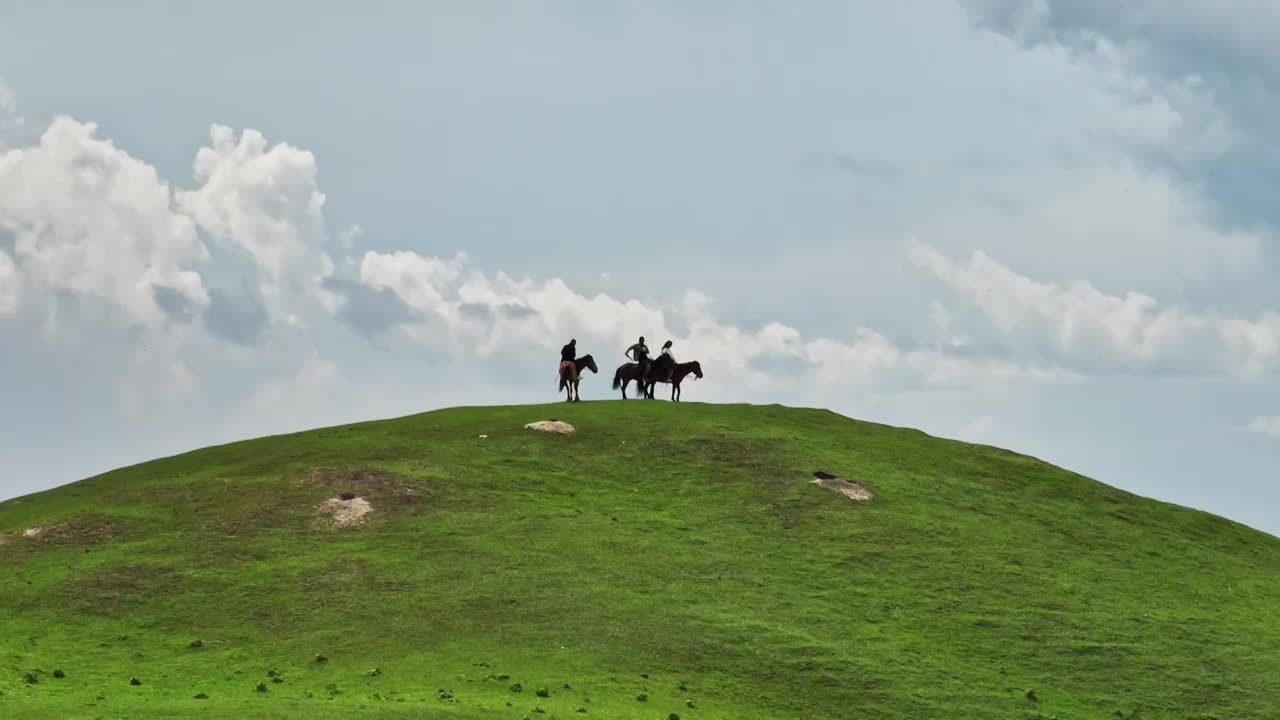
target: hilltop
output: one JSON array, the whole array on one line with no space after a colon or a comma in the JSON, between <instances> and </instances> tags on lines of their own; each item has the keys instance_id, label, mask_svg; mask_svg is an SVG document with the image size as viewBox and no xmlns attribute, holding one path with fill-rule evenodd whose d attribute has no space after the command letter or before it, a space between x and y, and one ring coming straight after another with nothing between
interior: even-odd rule
<instances>
[{"instance_id":1,"label":"hilltop","mask_svg":"<svg viewBox=\"0 0 1280 720\"><path fill-rule=\"evenodd\" d=\"M810 410L765 406L614 402L447 410L230 444L136 465L0 505L0 718L671 718L1197 718L1272 718L1280 700L1280 540L1220 517L1147 499L1023 455ZM525 429L525 423L554 418L574 424L572 436Z\"/></svg>"}]
</instances>

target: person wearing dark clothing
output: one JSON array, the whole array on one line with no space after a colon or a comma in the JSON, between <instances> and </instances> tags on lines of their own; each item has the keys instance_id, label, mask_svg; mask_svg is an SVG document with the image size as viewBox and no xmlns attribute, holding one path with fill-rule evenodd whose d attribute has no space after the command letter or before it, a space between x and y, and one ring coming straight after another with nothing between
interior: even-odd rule
<instances>
[{"instance_id":1,"label":"person wearing dark clothing","mask_svg":"<svg viewBox=\"0 0 1280 720\"><path fill-rule=\"evenodd\" d=\"M576 358L576 339L571 339L569 343L562 347L561 354L561 361L574 361Z\"/></svg>"},{"instance_id":2,"label":"person wearing dark clothing","mask_svg":"<svg viewBox=\"0 0 1280 720\"><path fill-rule=\"evenodd\" d=\"M631 346L624 352L624 356L629 358L636 362L639 367L640 377L642 382L647 381L647 375L649 363L648 358L648 349L645 343L644 337L640 336L639 341Z\"/></svg>"}]
</instances>

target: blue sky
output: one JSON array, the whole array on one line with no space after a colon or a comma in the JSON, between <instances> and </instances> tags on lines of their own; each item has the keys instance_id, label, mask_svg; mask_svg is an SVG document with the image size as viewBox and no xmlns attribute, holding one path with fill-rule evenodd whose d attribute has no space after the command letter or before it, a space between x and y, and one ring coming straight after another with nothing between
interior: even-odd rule
<instances>
[{"instance_id":1,"label":"blue sky","mask_svg":"<svg viewBox=\"0 0 1280 720\"><path fill-rule=\"evenodd\" d=\"M1112 3L1039 0L914 1L889 4L393 3L346 5L220 3L216 12L179 4L0 3L0 417L0 497L20 495L133 462L228 440L453 405L553 401L555 351L572 336L611 373L637 334L703 362L708 377L685 391L688 400L819 405L853 416L1016 449L1141 494L1193 506L1278 534L1280 431L1280 269L1277 264L1280 78L1280 4L1240 0ZM587 398L610 397L605 374L584 381Z\"/></svg>"}]
</instances>

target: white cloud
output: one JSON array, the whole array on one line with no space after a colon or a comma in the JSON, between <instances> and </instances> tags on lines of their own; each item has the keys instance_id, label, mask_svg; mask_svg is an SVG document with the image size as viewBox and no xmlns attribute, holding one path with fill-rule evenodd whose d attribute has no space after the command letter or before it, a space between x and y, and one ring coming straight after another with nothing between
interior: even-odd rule
<instances>
[{"instance_id":1,"label":"white cloud","mask_svg":"<svg viewBox=\"0 0 1280 720\"><path fill-rule=\"evenodd\" d=\"M914 263L978 308L985 319L1018 350L1047 354L1064 363L1101 372L1132 371L1255 374L1273 370L1280 361L1280 315L1269 311L1252 320L1214 315L1161 306L1156 299L1134 291L1112 296L1081 280L1066 286L1034 280L1015 272L978 250L964 263L955 262L931 247L912 241L908 251Z\"/></svg>"},{"instance_id":2,"label":"white cloud","mask_svg":"<svg viewBox=\"0 0 1280 720\"><path fill-rule=\"evenodd\" d=\"M605 368L624 362L622 351L642 334L655 353L665 339L672 337L679 360L697 359L727 382L742 383L744 388L765 388L796 383L858 388L900 386L951 387L1010 382L1055 382L1073 379L1071 373L1045 368L1028 368L1010 361L950 356L936 350L904 350L883 335L865 327L857 330L851 340L804 336L794 328L774 321L753 332L719 321L711 311L709 299L693 291L671 307L652 306L599 293L590 297L574 291L558 278L540 282L499 273L492 276L467 270L465 256L443 259L404 251L392 253L367 252L361 264L361 280L372 288L388 288L424 319L405 330L412 339L437 345L446 343L456 352L482 356L531 350L550 354L571 336L577 337L582 352L592 352ZM678 319L688 329L682 333L673 332L671 321Z\"/></svg>"},{"instance_id":3,"label":"white cloud","mask_svg":"<svg viewBox=\"0 0 1280 720\"><path fill-rule=\"evenodd\" d=\"M191 267L208 257L190 218L173 210L169 188L153 168L96 136L96 125L58 116L34 146L0 151L0 229L14 236L13 262L29 293L39 294L45 303L53 304L58 293L66 292L89 300L88 310L101 301L122 311L129 323L156 324L166 317L156 298L157 290L175 293L187 303L201 306L209 300L200 275Z\"/></svg>"},{"instance_id":4,"label":"white cloud","mask_svg":"<svg viewBox=\"0 0 1280 720\"><path fill-rule=\"evenodd\" d=\"M198 151L194 166L196 179L203 184L197 189L177 193L178 205L211 234L246 251L259 269L263 293L273 301L310 295L318 290L318 281L332 272L334 264L322 249L326 234L322 210L326 198L317 185L317 166L313 154L282 143L269 147L263 133L246 128L237 139L233 130L216 124L210 132L211 144Z\"/></svg>"}]
</instances>

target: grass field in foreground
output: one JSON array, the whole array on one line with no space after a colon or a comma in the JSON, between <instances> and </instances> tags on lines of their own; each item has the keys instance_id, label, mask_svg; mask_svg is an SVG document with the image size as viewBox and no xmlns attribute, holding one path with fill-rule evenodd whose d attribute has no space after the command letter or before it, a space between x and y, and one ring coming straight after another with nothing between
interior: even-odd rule
<instances>
[{"instance_id":1,"label":"grass field in foreground","mask_svg":"<svg viewBox=\"0 0 1280 720\"><path fill-rule=\"evenodd\" d=\"M0 505L0 718L671 718L1126 718L1187 720L1273 718L1280 712L1280 540L1215 516L1138 497L1028 457L811 410L756 406L614 401L540 406L456 409L224 445L131 467ZM374 508L357 527L339 528L316 507L346 493ZM811 482L817 469L866 486L875 499L858 503ZM575 424L573 437L526 430L523 424L551 417Z\"/></svg>"}]
</instances>

